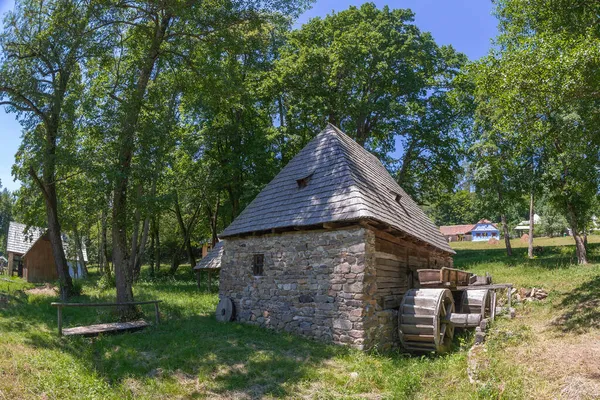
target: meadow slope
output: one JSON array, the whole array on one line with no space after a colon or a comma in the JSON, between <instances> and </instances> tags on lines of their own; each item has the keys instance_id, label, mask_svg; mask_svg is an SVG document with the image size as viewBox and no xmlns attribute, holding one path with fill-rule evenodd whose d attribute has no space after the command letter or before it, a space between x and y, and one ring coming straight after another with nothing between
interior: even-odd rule
<instances>
[{"instance_id":1,"label":"meadow slope","mask_svg":"<svg viewBox=\"0 0 600 400\"><path fill-rule=\"evenodd\" d=\"M518 305L516 319L499 318L490 329L486 345L468 357L473 338L468 334L457 337L453 352L443 356L411 356L399 353L387 354L365 353L234 323L218 324L213 317L218 295L197 289L189 266L182 267L176 277L144 278L135 288L137 300L162 298L162 324L141 332L89 339L56 337L56 311L49 304L57 298L46 291L37 294L25 292L33 286L19 281L9 284L0 281L0 293L9 294L9 304L0 304L0 399L161 399L174 398L249 399L254 398L379 399L488 399L557 398L580 399L600 397L600 265L574 266L574 249L569 238L536 239L536 245L543 246L543 252L534 260L527 260L525 245L516 240L515 257L507 258L501 244L456 243L455 266L479 273L491 272L496 282L512 282L518 287L542 287L550 293L547 300ZM114 321L114 315L107 309L67 309L65 313L65 326ZM83 285L83 295L73 301L112 301L115 291L98 289L94 273ZM600 261L599 237L591 237L590 259ZM471 384L467 371L468 364L475 367L472 376L477 382ZM148 308L145 313L151 320L153 309Z\"/></svg>"}]
</instances>

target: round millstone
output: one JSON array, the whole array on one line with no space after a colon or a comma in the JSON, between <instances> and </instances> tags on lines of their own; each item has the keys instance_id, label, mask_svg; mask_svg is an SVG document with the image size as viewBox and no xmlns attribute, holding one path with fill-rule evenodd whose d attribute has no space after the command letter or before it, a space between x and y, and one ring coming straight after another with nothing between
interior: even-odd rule
<instances>
[{"instance_id":1,"label":"round millstone","mask_svg":"<svg viewBox=\"0 0 600 400\"><path fill-rule=\"evenodd\" d=\"M234 308L233 303L229 297L223 297L219 302L216 311L216 317L217 321L222 322L227 322L232 321L234 314Z\"/></svg>"}]
</instances>

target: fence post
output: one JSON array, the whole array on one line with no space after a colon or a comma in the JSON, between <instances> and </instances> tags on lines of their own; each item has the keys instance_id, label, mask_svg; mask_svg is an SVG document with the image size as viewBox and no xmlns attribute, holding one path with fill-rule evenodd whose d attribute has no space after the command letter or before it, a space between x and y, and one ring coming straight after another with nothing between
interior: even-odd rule
<instances>
[{"instance_id":1,"label":"fence post","mask_svg":"<svg viewBox=\"0 0 600 400\"><path fill-rule=\"evenodd\" d=\"M57 309L58 327L58 332L59 336L62 336L62 306L60 305L58 305Z\"/></svg>"},{"instance_id":2,"label":"fence post","mask_svg":"<svg viewBox=\"0 0 600 400\"><path fill-rule=\"evenodd\" d=\"M158 325L160 320L159 311L159 305L157 301L155 304L154 302L155 310L155 324Z\"/></svg>"}]
</instances>

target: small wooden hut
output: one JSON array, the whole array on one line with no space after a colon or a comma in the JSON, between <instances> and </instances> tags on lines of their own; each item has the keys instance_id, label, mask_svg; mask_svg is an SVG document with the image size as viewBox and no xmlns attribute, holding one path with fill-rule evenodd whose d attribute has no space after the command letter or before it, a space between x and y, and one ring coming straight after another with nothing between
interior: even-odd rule
<instances>
[{"instance_id":1,"label":"small wooden hut","mask_svg":"<svg viewBox=\"0 0 600 400\"><path fill-rule=\"evenodd\" d=\"M396 182L377 158L334 126L330 125L302 149L220 236L224 241L221 259L220 296L233 300L236 320L269 328L292 332L323 341L350 345L362 349L377 347L384 350L398 345L398 310L404 293L418 285L416 269L451 267L454 252L436 226Z\"/></svg>"},{"instance_id":2,"label":"small wooden hut","mask_svg":"<svg viewBox=\"0 0 600 400\"><path fill-rule=\"evenodd\" d=\"M18 269L19 275L23 277L26 281L34 283L43 282L50 282L58 279L58 274L47 230L36 227L31 227L27 229L26 225L14 222L10 222L7 251L9 255L9 275L13 269ZM63 246L67 260L70 275L74 278L80 277L82 273L82 263L78 256L73 254L69 249L67 237L63 237ZM82 249L84 262L87 262L87 252L84 244Z\"/></svg>"}]
</instances>

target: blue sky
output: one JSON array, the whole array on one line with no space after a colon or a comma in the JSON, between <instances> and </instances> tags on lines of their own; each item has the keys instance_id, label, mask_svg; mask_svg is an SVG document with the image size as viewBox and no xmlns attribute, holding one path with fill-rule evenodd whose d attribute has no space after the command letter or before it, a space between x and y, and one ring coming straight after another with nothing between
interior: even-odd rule
<instances>
[{"instance_id":1,"label":"blue sky","mask_svg":"<svg viewBox=\"0 0 600 400\"><path fill-rule=\"evenodd\" d=\"M491 39L497 35L497 20L491 15L492 7L491 0L376 0L375 4L380 7L387 5L393 8L411 8L416 14L415 20L418 27L423 31L430 31L438 44L450 44L473 60L477 59L486 54L490 47ZM0 180L3 187L13 190L19 188L19 182L12 182L11 169L21 138L21 129L13 114L8 114L0 107ZM317 0L311 9L307 11L299 18L297 26L314 17L324 16L334 11L341 11L352 5L359 6L367 1L355 0ZM1 15L14 7L14 0L0 0L0 11Z\"/></svg>"}]
</instances>

